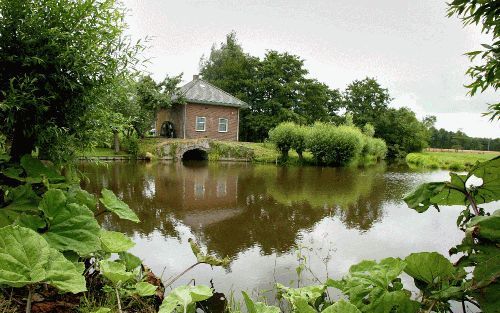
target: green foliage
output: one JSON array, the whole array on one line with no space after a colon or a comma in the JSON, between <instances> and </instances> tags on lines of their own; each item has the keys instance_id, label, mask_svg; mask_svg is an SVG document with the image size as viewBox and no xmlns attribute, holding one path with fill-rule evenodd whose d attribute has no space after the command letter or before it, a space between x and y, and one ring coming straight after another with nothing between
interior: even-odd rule
<instances>
[{"instance_id":1,"label":"green foliage","mask_svg":"<svg viewBox=\"0 0 500 313\"><path fill-rule=\"evenodd\" d=\"M322 306L324 296L326 289L326 285L313 285L300 288L289 288L284 286L280 284L277 284L278 294L281 297L287 300L291 304L294 311L303 312L311 311L312 312L316 312L316 308L320 311L320 306Z\"/></svg>"},{"instance_id":2,"label":"green foliage","mask_svg":"<svg viewBox=\"0 0 500 313\"><path fill-rule=\"evenodd\" d=\"M361 153L361 155L366 156L371 156L378 160L381 160L385 158L388 150L386 144L384 140L380 138L373 138L369 136L365 136L364 138L364 142L363 147Z\"/></svg>"},{"instance_id":3,"label":"green foliage","mask_svg":"<svg viewBox=\"0 0 500 313\"><path fill-rule=\"evenodd\" d=\"M326 85L314 79L307 78L308 71L304 67L304 60L297 56L275 51L268 51L262 59L246 54L236 39L235 33L227 34L226 41L218 47L214 45L208 58L201 58L201 73L204 79L248 103L250 108L241 112L240 125L240 138L245 141L262 141L267 137L270 130L285 121L310 124L316 121L328 121L335 116L340 104L340 92L332 90Z\"/></svg>"},{"instance_id":4,"label":"green foliage","mask_svg":"<svg viewBox=\"0 0 500 313\"><path fill-rule=\"evenodd\" d=\"M39 206L47 222L47 230L43 234L44 237L51 246L61 251L73 251L82 256L86 256L100 248L99 233L100 228L96 220L92 211L85 206L72 203L68 203L63 191L56 189L48 191L44 194Z\"/></svg>"},{"instance_id":5,"label":"green foliage","mask_svg":"<svg viewBox=\"0 0 500 313\"><path fill-rule=\"evenodd\" d=\"M326 313L361 313L361 311L354 305L350 303L343 300L341 300L328 307L324 310L321 312Z\"/></svg>"},{"instance_id":6,"label":"green foliage","mask_svg":"<svg viewBox=\"0 0 500 313\"><path fill-rule=\"evenodd\" d=\"M449 182L434 182L422 184L413 192L404 199L410 208L414 209L421 213L426 211L430 206L447 205L472 205L478 215L477 204L480 204L498 200L500 196L500 157L497 157L492 160L476 164L467 175L458 175L454 173L450 173L451 178ZM473 176L483 179L481 186L468 186L468 180Z\"/></svg>"},{"instance_id":7,"label":"green foliage","mask_svg":"<svg viewBox=\"0 0 500 313\"><path fill-rule=\"evenodd\" d=\"M63 292L67 292L78 293L86 290L85 280L82 275L83 269L79 264L74 264L66 259L62 254L48 244L39 234L32 230L18 226L6 226L0 229L0 272L0 285L7 285L13 287L21 287L43 282L48 283L56 287Z\"/></svg>"},{"instance_id":8,"label":"green foliage","mask_svg":"<svg viewBox=\"0 0 500 313\"><path fill-rule=\"evenodd\" d=\"M424 292L431 293L428 299L434 299L434 305L437 300L460 299L464 301L469 301L468 296L473 296L479 303L483 312L497 312L499 300L493 295L499 291L500 263L500 210L495 211L492 215L488 215L477 205L500 200L500 187L499 183L500 167L500 156L485 162L476 164L467 175L458 175L450 172L450 182L437 182L424 184L404 199L408 205L419 212L425 212L430 205L465 205L466 209L462 211L456 223L465 231L465 236L461 244L451 249L449 254L463 253L453 270L440 256L429 254L421 254L414 262L414 269L408 272L418 281L423 283ZM474 176L481 179L482 183L478 186L474 186L469 183L469 179ZM466 269L473 267L472 278L466 277ZM430 265L418 264L423 260ZM446 309L446 303L440 304ZM468 208L473 208L471 213Z\"/></svg>"},{"instance_id":9,"label":"green foliage","mask_svg":"<svg viewBox=\"0 0 500 313\"><path fill-rule=\"evenodd\" d=\"M170 313L174 312L195 313L195 306L196 302L202 301L208 299L213 295L212 291L209 287L205 286L180 286L171 291L164 299L159 309L158 313Z\"/></svg>"},{"instance_id":10,"label":"green foliage","mask_svg":"<svg viewBox=\"0 0 500 313\"><path fill-rule=\"evenodd\" d=\"M388 147L388 157L395 158L405 157L407 153L420 151L427 146L427 142L429 134L427 129L424 124L417 119L414 112L407 108L394 109L390 108L378 115L375 121L373 121L375 128L375 137L384 139Z\"/></svg>"},{"instance_id":11,"label":"green foliage","mask_svg":"<svg viewBox=\"0 0 500 313\"><path fill-rule=\"evenodd\" d=\"M128 272L124 264L118 262L106 260L102 260L99 264L99 268L104 277L108 279L113 285L119 285L124 283L134 278L134 274L132 272Z\"/></svg>"},{"instance_id":12,"label":"green foliage","mask_svg":"<svg viewBox=\"0 0 500 313\"><path fill-rule=\"evenodd\" d=\"M386 258L377 263L374 261L363 261L356 265L351 266L349 270L349 274L340 281L329 280L328 285L339 289L349 297L349 301L363 312L417 312L419 308L419 303L410 299L411 293L407 290L403 289L399 276L406 267L406 263L400 259L390 258Z\"/></svg>"},{"instance_id":13,"label":"green foliage","mask_svg":"<svg viewBox=\"0 0 500 313\"><path fill-rule=\"evenodd\" d=\"M477 150L500 151L500 138L482 138L470 137L463 132L459 130L455 132L446 130L442 128L438 129L432 126L429 130L430 133L429 146L433 148L452 149L456 148L460 150Z\"/></svg>"},{"instance_id":14,"label":"green foliage","mask_svg":"<svg viewBox=\"0 0 500 313\"><path fill-rule=\"evenodd\" d=\"M196 256L198 264L199 263L204 263L213 266L221 266L226 267L230 264L230 259L226 257L227 258L221 259L207 254L202 252L199 246L194 240L190 238L189 240L190 246L194 255Z\"/></svg>"},{"instance_id":15,"label":"green foliage","mask_svg":"<svg viewBox=\"0 0 500 313\"><path fill-rule=\"evenodd\" d=\"M287 160L289 151L292 147L292 143L294 139L294 132L297 127L296 123L286 122L280 124L274 128L269 131L269 137L270 141L274 143L276 147L281 154L283 159Z\"/></svg>"},{"instance_id":16,"label":"green foliage","mask_svg":"<svg viewBox=\"0 0 500 313\"><path fill-rule=\"evenodd\" d=\"M93 113L101 104L99 100L122 73L138 63L136 56L141 47L130 42L123 34L125 28L124 11L115 0L64 1L48 0L36 1L20 0L5 0L0 2L0 97L1 108L0 119L5 122L0 126L0 132L6 135L11 141L10 155L16 160L38 147L41 157L60 163L71 158L74 153L92 144L92 130L94 126Z\"/></svg>"},{"instance_id":17,"label":"green foliage","mask_svg":"<svg viewBox=\"0 0 500 313\"><path fill-rule=\"evenodd\" d=\"M380 115L388 109L388 105L392 100L387 89L381 87L379 83L373 78L368 77L362 80L356 80L349 84L343 93L343 105L348 112L352 114L354 124L359 127L363 127L368 123L372 125L376 125L376 122Z\"/></svg>"},{"instance_id":18,"label":"green foliage","mask_svg":"<svg viewBox=\"0 0 500 313\"><path fill-rule=\"evenodd\" d=\"M310 130L306 141L308 149L313 155L319 164L342 166L347 164L354 159L360 154L363 147L363 136L360 130L354 127L348 126L336 126L328 124L316 123Z\"/></svg>"},{"instance_id":19,"label":"green foliage","mask_svg":"<svg viewBox=\"0 0 500 313\"><path fill-rule=\"evenodd\" d=\"M465 87L469 88L469 93L472 97L477 91L482 92L489 88L496 90L500 87L500 67L498 55L500 48L500 25L499 21L500 11L500 7L498 1L492 0L488 1L470 0L455 0L448 3L448 16L450 17L455 15L461 18L464 25L468 25L473 24L482 26L482 32L492 36L492 43L486 44L482 44L483 50L477 50L466 53L472 63L479 55L481 60L469 68L466 73L473 81ZM500 103L490 104L489 111L493 119L500 118Z\"/></svg>"},{"instance_id":20,"label":"green foliage","mask_svg":"<svg viewBox=\"0 0 500 313\"><path fill-rule=\"evenodd\" d=\"M132 211L126 203L121 200L111 191L105 188L101 192L102 197L98 200L104 205L105 209L115 214L122 219L126 219L138 223L139 219L136 214Z\"/></svg>"},{"instance_id":21,"label":"green foliage","mask_svg":"<svg viewBox=\"0 0 500 313\"><path fill-rule=\"evenodd\" d=\"M242 293L247 310L248 313L279 313L281 312L279 308L274 306L269 306L264 303L259 302L255 302L250 298L246 292L242 291Z\"/></svg>"},{"instance_id":22,"label":"green foliage","mask_svg":"<svg viewBox=\"0 0 500 313\"><path fill-rule=\"evenodd\" d=\"M100 232L100 237L102 250L109 253L117 253L124 252L132 248L135 244L129 237L124 234L119 232L109 231L101 229Z\"/></svg>"}]
</instances>

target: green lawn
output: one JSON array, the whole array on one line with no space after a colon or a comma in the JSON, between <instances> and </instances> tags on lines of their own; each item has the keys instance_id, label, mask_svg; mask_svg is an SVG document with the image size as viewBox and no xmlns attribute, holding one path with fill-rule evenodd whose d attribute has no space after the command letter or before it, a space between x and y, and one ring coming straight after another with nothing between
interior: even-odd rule
<instances>
[{"instance_id":1,"label":"green lawn","mask_svg":"<svg viewBox=\"0 0 500 313\"><path fill-rule=\"evenodd\" d=\"M436 169L438 168L454 170L465 170L470 168L478 161L486 161L500 155L500 153L490 153L486 152L482 153L474 152L469 153L467 152L431 152L411 153L405 158L409 166L419 168L432 168Z\"/></svg>"}]
</instances>

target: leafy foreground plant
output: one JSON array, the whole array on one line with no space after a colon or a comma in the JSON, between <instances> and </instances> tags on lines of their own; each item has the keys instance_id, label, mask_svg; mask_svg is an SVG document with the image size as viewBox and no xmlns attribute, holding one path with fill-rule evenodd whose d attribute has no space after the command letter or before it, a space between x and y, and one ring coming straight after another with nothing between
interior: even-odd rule
<instances>
[{"instance_id":1,"label":"leafy foreground plant","mask_svg":"<svg viewBox=\"0 0 500 313\"><path fill-rule=\"evenodd\" d=\"M129 297L134 296L144 297L154 295L158 287L143 281L146 277L143 273L140 260L126 251L135 245L125 234L104 230L98 223L96 216L107 213L113 213L123 219L139 222L138 216L109 190L103 189L101 198L97 201L96 197L81 189L76 181L63 176L56 168L47 165L29 155L24 155L18 163L0 163L0 190L2 197L0 204L0 286L17 288L17 292L28 291L25 311L30 313L32 306L32 294L45 284L54 287L61 293L79 293L87 291L88 286L94 288L93 282L99 281L101 285L109 281L117 294L119 311L120 309L120 293ZM120 257L117 261L106 260L114 253L118 253Z\"/></svg>"}]
</instances>

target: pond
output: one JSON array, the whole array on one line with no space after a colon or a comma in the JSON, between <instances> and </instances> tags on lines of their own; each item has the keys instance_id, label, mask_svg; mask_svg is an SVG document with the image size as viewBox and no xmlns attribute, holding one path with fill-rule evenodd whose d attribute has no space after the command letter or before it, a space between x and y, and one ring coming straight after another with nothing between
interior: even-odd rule
<instances>
[{"instance_id":1,"label":"pond","mask_svg":"<svg viewBox=\"0 0 500 313\"><path fill-rule=\"evenodd\" d=\"M449 176L447 171L416 173L402 167L389 167L384 164L362 169L307 167L282 167L241 163L180 163L168 162L142 163L117 162L104 164L82 163L81 169L91 181L83 186L96 194L104 187L111 189L134 209L142 221L137 224L106 215L102 221L105 228L126 233L137 243L131 252L139 256L154 272L165 280L179 273L197 261L190 250L188 239L193 237L212 254L232 259L229 268L212 268L207 265L200 265L176 282L176 286L194 279L197 284L212 285L217 291L225 293L271 289L275 282L296 286L299 280L310 285L316 278L324 280L326 276L339 278L345 274L350 266L364 259L380 259L391 256L404 257L413 252L424 251L436 251L446 255L449 248L460 242L463 236L455 224L460 207L444 208L440 214L433 209L421 215L407 207L401 199L420 183L445 179ZM299 249L314 272L304 271L299 278L296 271Z\"/></svg>"}]
</instances>

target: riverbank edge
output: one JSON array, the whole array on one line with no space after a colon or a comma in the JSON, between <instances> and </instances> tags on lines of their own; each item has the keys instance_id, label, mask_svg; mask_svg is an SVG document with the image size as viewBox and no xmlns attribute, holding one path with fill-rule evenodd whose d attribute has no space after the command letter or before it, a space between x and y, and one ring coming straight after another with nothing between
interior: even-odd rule
<instances>
[{"instance_id":1,"label":"riverbank edge","mask_svg":"<svg viewBox=\"0 0 500 313\"><path fill-rule=\"evenodd\" d=\"M97 148L91 151L88 151L78 156L78 160L101 161L162 160L173 161L180 159L177 152L181 144L190 147L200 147L205 144L204 148L207 152L207 157L209 161L233 162L244 162L258 164L273 164L285 166L318 166L313 156L310 152L306 151L301 159L295 151L291 150L287 159L283 160L279 152L273 143L267 142L256 143L254 142L244 142L222 141L202 139L195 140L175 139L146 138L139 141L138 147L136 156L123 150L116 154L111 148ZM369 157L360 157L347 166L368 166L378 163L379 161Z\"/></svg>"},{"instance_id":2,"label":"riverbank edge","mask_svg":"<svg viewBox=\"0 0 500 313\"><path fill-rule=\"evenodd\" d=\"M438 151L432 150L428 150L421 152L410 153L406 156L405 160L410 168L421 169L440 169L456 171L463 171L471 169L478 161L486 161L500 155L500 152L486 151L463 151L465 150L458 151L448 150L444 151L442 149Z\"/></svg>"}]
</instances>

